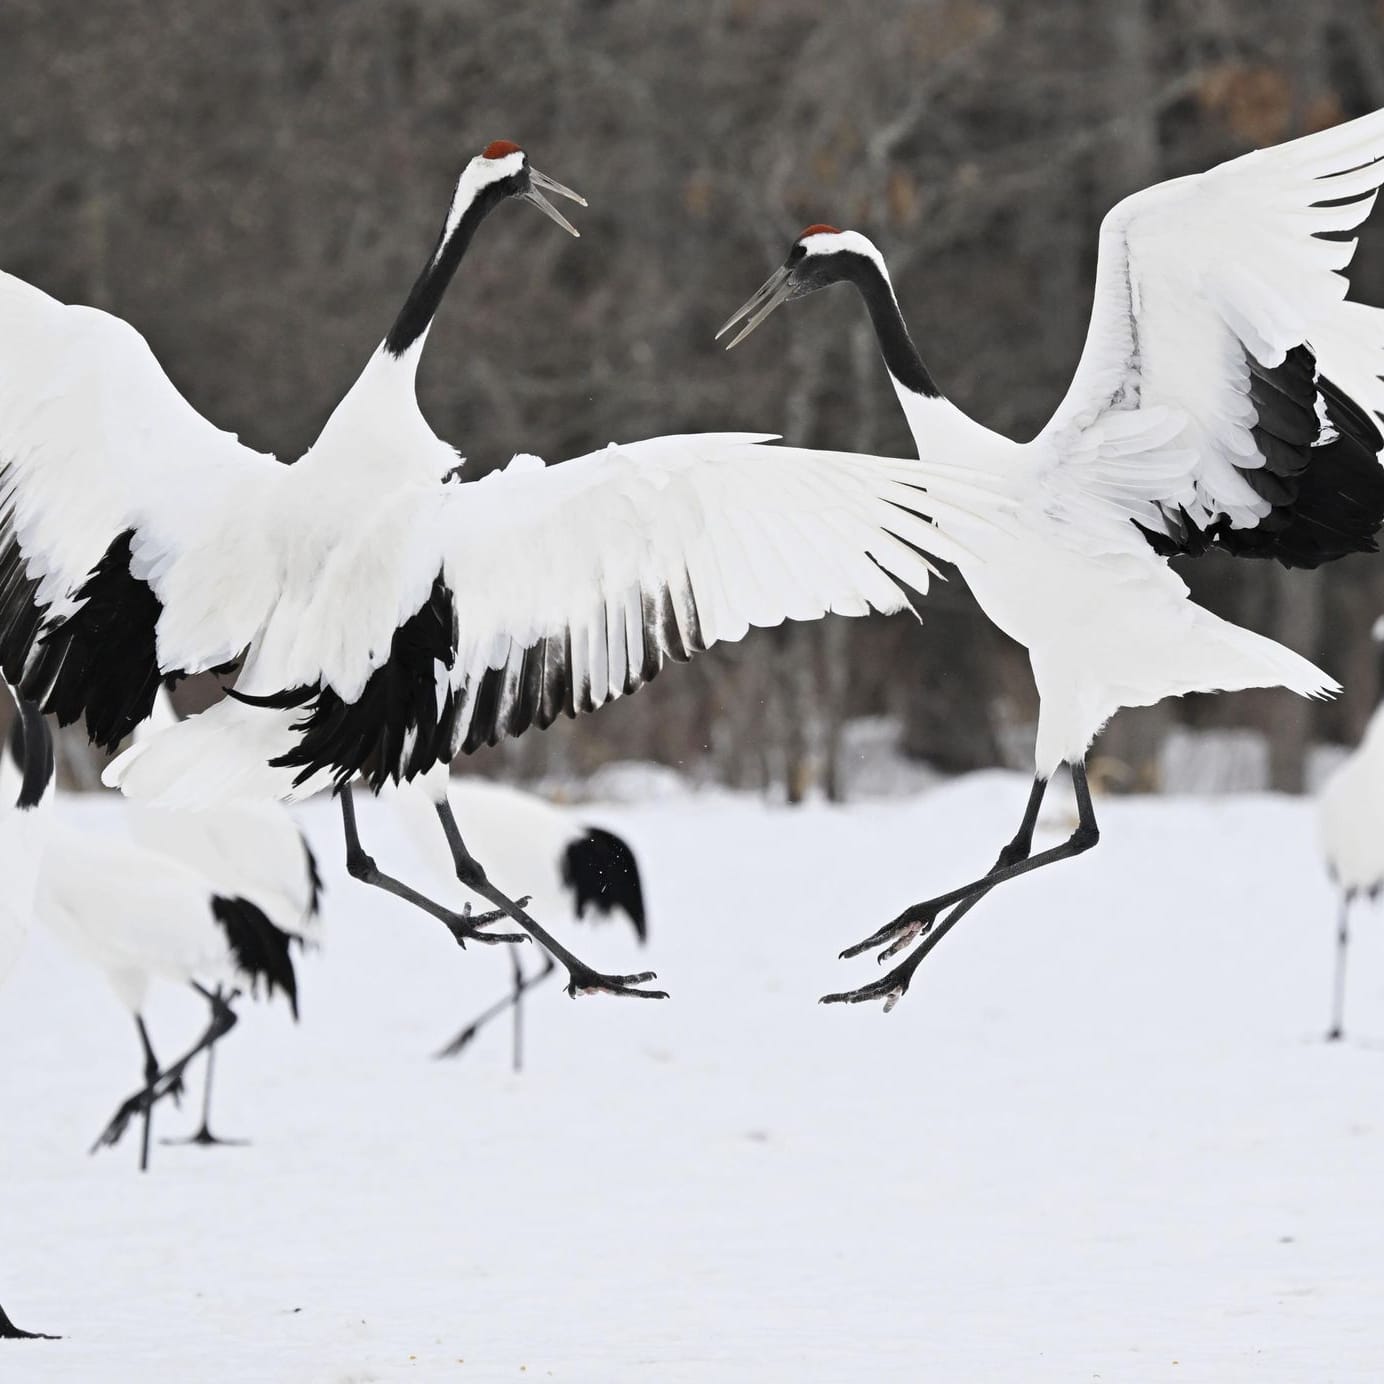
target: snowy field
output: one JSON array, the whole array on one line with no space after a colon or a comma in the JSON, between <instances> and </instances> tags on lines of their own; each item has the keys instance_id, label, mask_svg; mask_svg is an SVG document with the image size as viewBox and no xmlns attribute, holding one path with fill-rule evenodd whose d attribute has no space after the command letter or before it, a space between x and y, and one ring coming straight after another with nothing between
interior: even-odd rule
<instances>
[{"instance_id":1,"label":"snowy field","mask_svg":"<svg viewBox=\"0 0 1384 1384\"><path fill-rule=\"evenodd\" d=\"M1384 929L1361 920L1345 1045L1325 1045L1334 905L1315 853L1310 804L1265 797L1100 802L1105 838L1095 854L1001 889L936 950L898 1010L821 1008L817 995L875 974L872 960L838 963L834 954L909 902L986 867L1022 812L1025 781L989 773L901 801L791 811L717 793L588 811L627 835L641 856L651 909L651 963L674 996L664 1004L539 993L530 1009L529 1070L511 1076L504 1025L455 1063L428 1055L508 982L504 954L457 950L430 921L343 879L332 809L313 804L305 818L330 868L326 946L301 964L303 1023L252 1005L222 1050L214 1124L251 1148L156 1148L150 1175L136 1173L136 1139L93 1158L84 1151L139 1073L134 1029L97 981L39 937L0 999L0 1299L21 1326L66 1334L60 1343L0 1343L4 1384L532 1380L781 1381L1186 1381L1312 1384L1384 1380ZM150 1011L155 1044L169 1056L202 1025L200 1008L175 994ZM624 925L566 933L600 964L641 968ZM370 804L362 814L364 838L384 867L409 868L408 845ZM182 1110L161 1106L158 1134L195 1126L200 1069ZM1066 834L1068 805L1055 792L1040 845ZM120 807L108 800L83 806L95 821Z\"/></svg>"}]
</instances>

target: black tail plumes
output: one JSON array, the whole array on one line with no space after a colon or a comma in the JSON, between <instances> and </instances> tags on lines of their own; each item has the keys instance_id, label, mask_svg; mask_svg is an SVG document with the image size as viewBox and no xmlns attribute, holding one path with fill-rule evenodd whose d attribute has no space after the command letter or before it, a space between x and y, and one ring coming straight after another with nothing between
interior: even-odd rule
<instances>
[{"instance_id":1,"label":"black tail plumes","mask_svg":"<svg viewBox=\"0 0 1384 1384\"><path fill-rule=\"evenodd\" d=\"M298 688L267 698L233 694L251 704L306 708L304 716L294 725L302 732L296 747L271 761L273 765L299 769L294 784L301 784L321 770L329 769L339 785L361 772L376 792L389 779L411 778L431 767L449 743L456 702L450 693L437 705L438 667L451 667L456 618L451 594L439 574L428 599L419 610L394 631L389 658L371 674L357 700L347 704L331 687Z\"/></svg>"},{"instance_id":2,"label":"black tail plumes","mask_svg":"<svg viewBox=\"0 0 1384 1384\"><path fill-rule=\"evenodd\" d=\"M272 923L262 910L243 898L229 898L217 895L212 898L212 912L224 931L238 967L250 980L252 992L256 991L259 978L264 978L269 997L278 989L287 996L295 1021L298 1017L296 976L289 950L292 937Z\"/></svg>"},{"instance_id":3,"label":"black tail plumes","mask_svg":"<svg viewBox=\"0 0 1384 1384\"><path fill-rule=\"evenodd\" d=\"M611 832L598 828L591 828L568 845L564 855L562 876L564 885L575 895L578 918L583 917L588 903L603 917L620 908L629 916L641 944L647 939L646 918L639 869L634 853L625 841Z\"/></svg>"}]
</instances>

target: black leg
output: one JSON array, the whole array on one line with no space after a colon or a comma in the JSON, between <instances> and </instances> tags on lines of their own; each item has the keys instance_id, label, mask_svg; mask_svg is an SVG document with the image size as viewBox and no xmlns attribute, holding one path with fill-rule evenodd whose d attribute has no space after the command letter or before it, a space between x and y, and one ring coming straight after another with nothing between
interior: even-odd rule
<instances>
[{"instance_id":1,"label":"black leg","mask_svg":"<svg viewBox=\"0 0 1384 1384\"><path fill-rule=\"evenodd\" d=\"M136 1014L135 1021L144 1053L144 1075L146 1090L152 1089L159 1078L160 1068L152 1047L146 1026L141 1015ZM142 1116L142 1130L140 1164L140 1171L145 1173L148 1169L151 1135L152 1101L143 1105Z\"/></svg>"},{"instance_id":2,"label":"black leg","mask_svg":"<svg viewBox=\"0 0 1384 1384\"><path fill-rule=\"evenodd\" d=\"M999 868L972 888L967 896L949 899L958 905L932 929L904 960L877 981L852 991L835 993L822 997L822 1003L855 1003L883 999L886 1012L892 1008L907 990L914 973L923 960L966 913L995 886L1004 881L1085 852L1098 843L1099 835L1083 762L1070 766L1078 810L1078 825L1066 842L1030 857ZM1023 842L1023 827L1006 851ZM1032 795L1029 803L1036 819L1036 808ZM1041 800L1035 783L1035 795Z\"/></svg>"},{"instance_id":3,"label":"black leg","mask_svg":"<svg viewBox=\"0 0 1384 1384\"><path fill-rule=\"evenodd\" d=\"M466 847L449 804L445 800L434 805L451 850L458 879L462 884L485 899L521 926L567 970L569 977L567 992L574 996L581 993L598 992L642 998L667 998L666 992L632 988L656 978L655 973L647 972L631 975L607 975L596 971L560 944L527 914L524 909L490 882L483 868Z\"/></svg>"},{"instance_id":4,"label":"black leg","mask_svg":"<svg viewBox=\"0 0 1384 1384\"><path fill-rule=\"evenodd\" d=\"M843 950L840 955L844 960L881 946L886 947L878 959L882 961L906 947L930 928L942 910L980 891L979 897L991 887L1023 871L1017 868L1029 859L1038 815L1049 780L1035 777L1020 826L1015 836L1002 850L986 876L960 888L908 908L868 938Z\"/></svg>"},{"instance_id":5,"label":"black leg","mask_svg":"<svg viewBox=\"0 0 1384 1384\"><path fill-rule=\"evenodd\" d=\"M211 1006L212 1014L208 1027L196 1044L166 1070L155 1074L155 1079L123 1103L91 1149L92 1154L102 1147L113 1146L119 1141L130 1121L137 1114L143 1114L161 1099L181 1093L185 1069L198 1055L207 1050L233 1028L238 1018L219 993L215 994L194 982L193 987Z\"/></svg>"},{"instance_id":6,"label":"black leg","mask_svg":"<svg viewBox=\"0 0 1384 1384\"><path fill-rule=\"evenodd\" d=\"M4 1309L0 1306L0 1340L35 1340L57 1340L62 1338L52 1335L25 1331L15 1326Z\"/></svg>"},{"instance_id":7,"label":"black leg","mask_svg":"<svg viewBox=\"0 0 1384 1384\"><path fill-rule=\"evenodd\" d=\"M181 1146L194 1145L206 1147L220 1146L233 1147L244 1147L249 1141L241 1139L225 1139L211 1133L209 1126L210 1100L214 1073L214 1062L217 1048L215 1042L205 1052L204 1096L200 1128L193 1134L185 1138L160 1140L164 1144L170 1146ZM215 994L220 998L224 998L221 988L217 987Z\"/></svg>"},{"instance_id":8,"label":"black leg","mask_svg":"<svg viewBox=\"0 0 1384 1384\"><path fill-rule=\"evenodd\" d=\"M523 1014L524 976L518 948L511 946L510 953L512 968L513 992L512 1070L516 1073L522 1072L523 1058Z\"/></svg>"},{"instance_id":9,"label":"black leg","mask_svg":"<svg viewBox=\"0 0 1384 1384\"><path fill-rule=\"evenodd\" d=\"M435 1054L437 1059L458 1056L471 1042L486 1024L502 1014L516 1002L516 993L526 993L535 988L556 971L556 963L545 952L543 968L538 972L524 976L518 991L506 996L488 1008L446 1045Z\"/></svg>"},{"instance_id":10,"label":"black leg","mask_svg":"<svg viewBox=\"0 0 1384 1384\"><path fill-rule=\"evenodd\" d=\"M383 890L411 904L445 924L458 944L464 947L467 940L490 944L521 942L528 939L522 934L484 932L482 927L505 915L510 910L498 909L491 913L473 916L468 904L461 914L446 908L393 877L380 872L373 858L361 846L351 786L347 783L338 789L347 854L347 868L352 877L366 884Z\"/></svg>"},{"instance_id":11,"label":"black leg","mask_svg":"<svg viewBox=\"0 0 1384 1384\"><path fill-rule=\"evenodd\" d=\"M1346 985L1346 965L1349 939L1348 922L1350 895L1343 891L1340 902L1338 918L1335 978L1333 992L1333 1014L1332 1025L1326 1036L1328 1042L1342 1040Z\"/></svg>"}]
</instances>

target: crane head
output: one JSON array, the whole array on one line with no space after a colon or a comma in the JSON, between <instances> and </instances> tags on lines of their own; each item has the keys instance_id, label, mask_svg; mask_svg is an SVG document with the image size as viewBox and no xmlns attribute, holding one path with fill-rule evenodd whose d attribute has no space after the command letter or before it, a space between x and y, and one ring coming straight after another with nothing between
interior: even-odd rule
<instances>
[{"instance_id":1,"label":"crane head","mask_svg":"<svg viewBox=\"0 0 1384 1384\"><path fill-rule=\"evenodd\" d=\"M818 223L806 228L794 241L784 262L769 278L725 323L717 333L717 340L744 318L744 325L726 348L731 349L752 332L781 304L843 280L855 280L863 272L877 271L887 277L882 256L870 240L860 233Z\"/></svg>"},{"instance_id":2,"label":"crane head","mask_svg":"<svg viewBox=\"0 0 1384 1384\"><path fill-rule=\"evenodd\" d=\"M520 145L508 140L497 140L491 142L470 164L463 175L463 183L471 181L476 189L493 187L503 196L515 196L532 204L573 236L580 236L578 231L544 194L550 193L586 206L586 200L574 191L530 166L527 155Z\"/></svg>"}]
</instances>

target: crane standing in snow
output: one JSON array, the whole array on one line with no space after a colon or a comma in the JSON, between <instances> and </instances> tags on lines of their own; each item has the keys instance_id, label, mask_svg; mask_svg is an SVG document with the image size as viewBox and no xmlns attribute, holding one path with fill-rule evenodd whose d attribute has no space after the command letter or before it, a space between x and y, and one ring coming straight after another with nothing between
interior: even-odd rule
<instances>
[{"instance_id":1,"label":"crane standing in snow","mask_svg":"<svg viewBox=\"0 0 1384 1384\"><path fill-rule=\"evenodd\" d=\"M957 564L989 619L1028 649L1040 699L1034 784L1018 831L986 876L905 910L842 957L879 947L881 962L921 938L905 959L871 985L824 997L826 1002L898 1001L925 955L995 885L1094 847L1099 835L1083 764L1092 739L1115 711L1190 692L1283 686L1309 698L1331 695L1338 685L1298 654L1200 609L1166 559L1213 550L1309 568L1353 552L1373 551L1384 508L1378 415L1384 407L1384 312L1343 301L1356 229L1369 214L1384 176L1384 111L1148 189L1119 202L1102 223L1093 313L1075 379L1053 418L1033 441L1020 445L977 424L944 397L909 336L880 251L861 234L816 224L799 236L783 265L721 330L746 320L734 346L783 302L840 281L860 291L918 452L914 482L940 505L932 517L962 551ZM1032 835L1047 782L1063 763L1070 767L1080 819L1069 840L1033 856Z\"/></svg>"},{"instance_id":2,"label":"crane standing in snow","mask_svg":"<svg viewBox=\"0 0 1384 1384\"><path fill-rule=\"evenodd\" d=\"M250 901L278 929L301 942L317 941L323 885L315 853L285 806L276 802L239 799L214 808L177 811L129 802L125 818L135 843L197 871L221 893ZM210 1131L210 1106L216 1045L206 1048L201 1123L188 1140L169 1140L205 1146L238 1142L219 1139ZM135 730L136 744L179 722L167 689L159 689L151 717Z\"/></svg>"},{"instance_id":3,"label":"crane standing in snow","mask_svg":"<svg viewBox=\"0 0 1384 1384\"><path fill-rule=\"evenodd\" d=\"M33 901L34 916L76 955L98 968L134 1019L144 1058L144 1088L124 1102L95 1145L114 1145L135 1116L142 1116L141 1171L148 1168L153 1104L158 1097L180 1091L183 1073L194 1057L210 1049L237 1021L220 988L257 990L262 979L269 994L281 989L297 1015L297 984L290 952L292 934L277 926L253 898L223 890L219 881L237 871L223 862L211 876L177 856L127 837L76 828L56 813L43 812L40 861ZM182 1058L161 1070L142 1015L149 987L156 978L190 985L209 1003L212 1017L204 1034ZM8 748L15 765L45 801L53 792L53 748L45 720L24 702ZM299 846L297 866L306 881L310 871Z\"/></svg>"},{"instance_id":4,"label":"crane standing in snow","mask_svg":"<svg viewBox=\"0 0 1384 1384\"><path fill-rule=\"evenodd\" d=\"M179 396L134 328L102 311L63 305L15 277L0 273L0 664L23 693L65 724L84 717L91 740L112 749L148 714L159 681L244 660L234 696L121 755L106 777L132 796L178 807L246 796L297 798L331 786L338 794L350 873L437 916L459 941L509 941L380 871L359 838L350 782L411 779L458 754L600 707L638 689L665 666L760 625L905 608L905 586L925 591L932 569L923 553L957 556L937 527L913 511L920 498L900 461L768 447L759 435L711 434L658 438L547 466L525 455L476 483L448 484L459 457L428 428L415 399L415 374L439 304L483 218L509 197L529 200L566 226L543 192L576 195L533 170L518 145L498 140L465 168L436 243L391 328L304 458L287 467L215 429ZM435 805L458 880L521 926L568 971L568 991L663 997L641 987L654 975L605 976L582 962L490 881L445 801Z\"/></svg>"},{"instance_id":5,"label":"crane standing in snow","mask_svg":"<svg viewBox=\"0 0 1384 1384\"><path fill-rule=\"evenodd\" d=\"M489 863L490 874L507 890L526 882L533 891L531 906L544 917L604 920L618 911L626 916L640 945L647 941L647 921L641 876L635 854L618 834L577 821L572 813L516 788L475 778L452 778L441 765L418 781L381 794L404 821L439 891L459 888L452 876L450 857L429 827L437 799L445 795L458 817L472 823L477 850ZM510 994L482 1012L438 1052L439 1057L459 1056L487 1023L511 1009L513 1013L512 1066L518 1072L523 1064L523 997L555 972L554 962L546 955L539 970L524 974L518 947L511 947L513 986Z\"/></svg>"},{"instance_id":6,"label":"crane standing in snow","mask_svg":"<svg viewBox=\"0 0 1384 1384\"><path fill-rule=\"evenodd\" d=\"M1318 804L1319 839L1330 875L1339 892L1331 1025L1326 1035L1329 1042L1343 1038L1350 911L1354 902L1361 896L1374 900L1384 886L1384 700L1372 715L1358 747L1341 764L1323 787ZM1374 640L1384 645L1384 616L1372 627Z\"/></svg>"}]
</instances>

